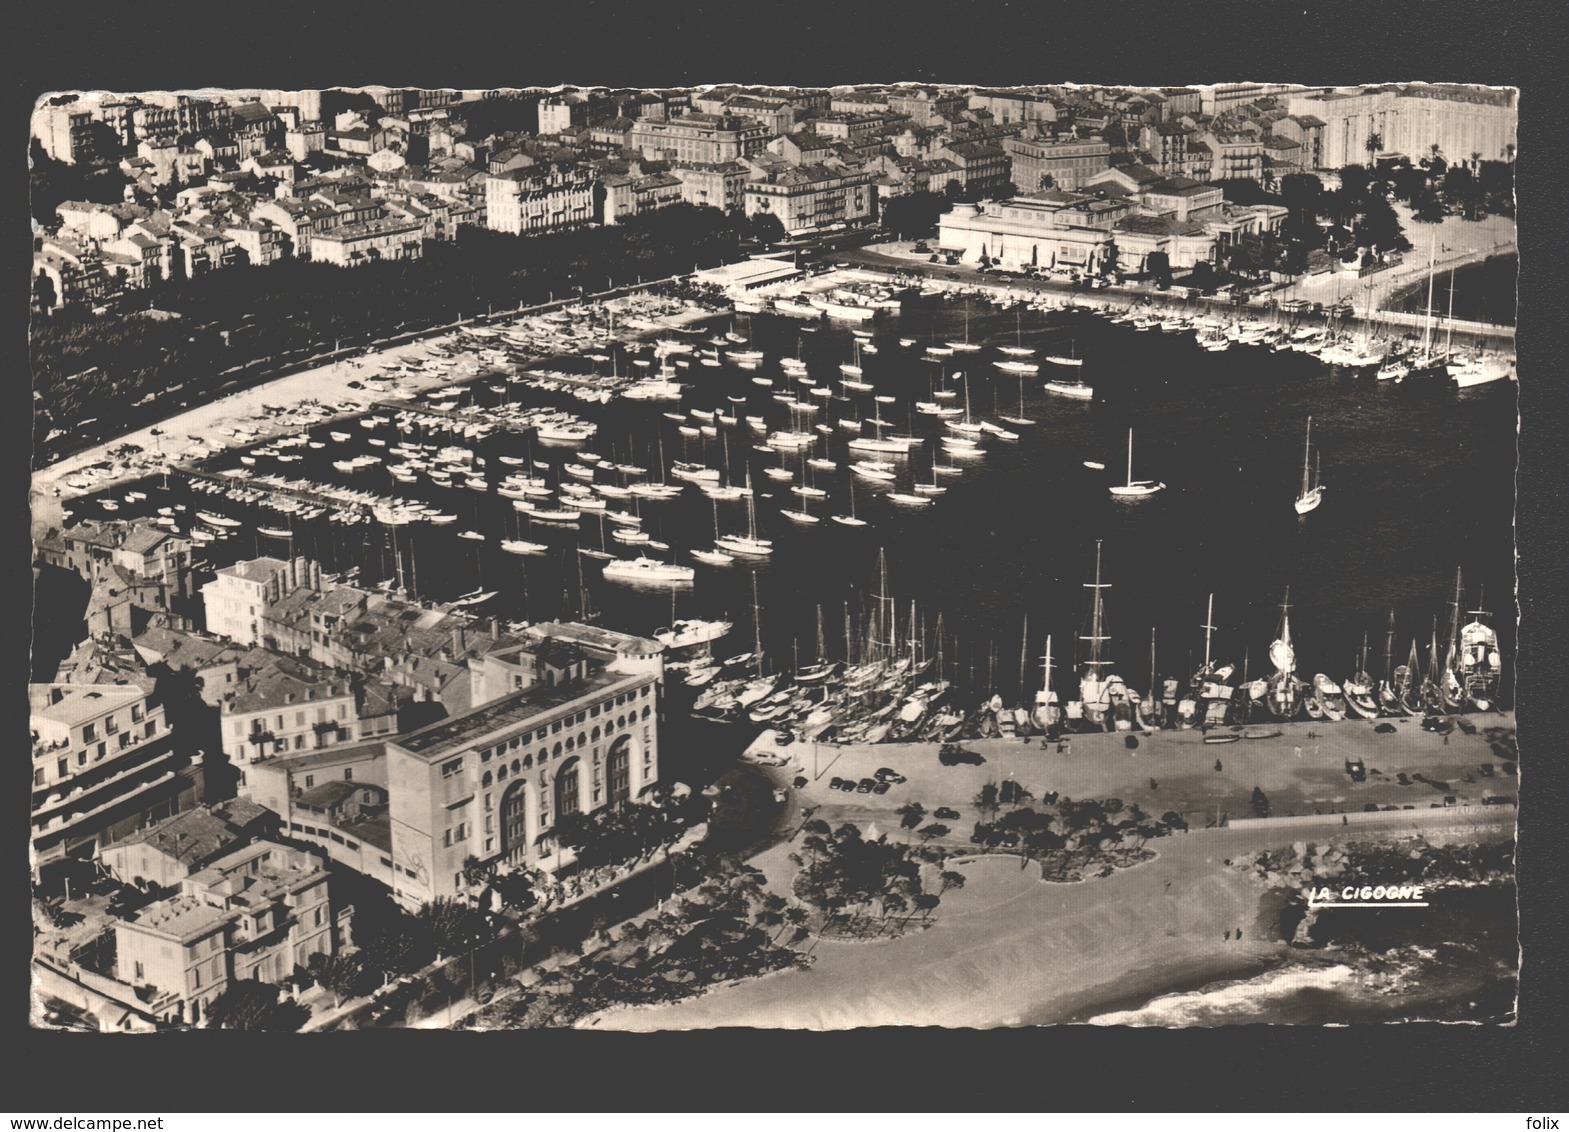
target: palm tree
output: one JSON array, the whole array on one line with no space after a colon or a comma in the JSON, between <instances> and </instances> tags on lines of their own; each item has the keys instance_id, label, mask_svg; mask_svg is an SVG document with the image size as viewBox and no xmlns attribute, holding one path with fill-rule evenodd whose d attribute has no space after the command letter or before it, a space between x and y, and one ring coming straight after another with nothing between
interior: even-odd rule
<instances>
[{"instance_id":1,"label":"palm tree","mask_svg":"<svg viewBox=\"0 0 1569 1132\"><path fill-rule=\"evenodd\" d=\"M1365 148L1369 156L1368 165L1370 169L1374 167L1376 155L1384 150L1384 141L1381 134L1375 131L1369 133L1365 143Z\"/></svg>"},{"instance_id":2,"label":"palm tree","mask_svg":"<svg viewBox=\"0 0 1569 1132\"><path fill-rule=\"evenodd\" d=\"M964 874L956 871L946 870L940 873L942 886L938 893L939 897L950 888L964 888L966 878Z\"/></svg>"},{"instance_id":3,"label":"palm tree","mask_svg":"<svg viewBox=\"0 0 1569 1132\"><path fill-rule=\"evenodd\" d=\"M1473 173L1478 171L1482 155L1477 151L1473 151L1470 155L1470 163Z\"/></svg>"}]
</instances>

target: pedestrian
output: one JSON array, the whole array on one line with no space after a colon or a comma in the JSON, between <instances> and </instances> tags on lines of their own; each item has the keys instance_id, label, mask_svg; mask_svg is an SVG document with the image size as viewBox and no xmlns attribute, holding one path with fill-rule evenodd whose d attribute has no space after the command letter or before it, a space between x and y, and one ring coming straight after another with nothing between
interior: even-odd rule
<instances>
[{"instance_id":1,"label":"pedestrian","mask_svg":"<svg viewBox=\"0 0 1569 1132\"><path fill-rule=\"evenodd\" d=\"M1300 745L1299 745L1294 748L1294 756L1299 759L1300 759L1302 753L1302 749Z\"/></svg>"},{"instance_id":2,"label":"pedestrian","mask_svg":"<svg viewBox=\"0 0 1569 1132\"><path fill-rule=\"evenodd\" d=\"M1236 938L1239 942L1242 939L1243 933L1240 925L1236 932Z\"/></svg>"},{"instance_id":3,"label":"pedestrian","mask_svg":"<svg viewBox=\"0 0 1569 1132\"><path fill-rule=\"evenodd\" d=\"M1446 731L1443 735L1443 744L1448 746L1449 735Z\"/></svg>"},{"instance_id":4,"label":"pedestrian","mask_svg":"<svg viewBox=\"0 0 1569 1132\"><path fill-rule=\"evenodd\" d=\"M1343 812L1342 817L1342 826L1348 826L1349 824L1348 817Z\"/></svg>"},{"instance_id":5,"label":"pedestrian","mask_svg":"<svg viewBox=\"0 0 1569 1132\"><path fill-rule=\"evenodd\" d=\"M1221 760L1217 759L1214 765L1214 770L1217 772L1221 772L1223 768Z\"/></svg>"},{"instance_id":6,"label":"pedestrian","mask_svg":"<svg viewBox=\"0 0 1569 1132\"><path fill-rule=\"evenodd\" d=\"M1229 942L1231 938L1231 932L1228 928L1224 933L1224 937L1225 941Z\"/></svg>"}]
</instances>

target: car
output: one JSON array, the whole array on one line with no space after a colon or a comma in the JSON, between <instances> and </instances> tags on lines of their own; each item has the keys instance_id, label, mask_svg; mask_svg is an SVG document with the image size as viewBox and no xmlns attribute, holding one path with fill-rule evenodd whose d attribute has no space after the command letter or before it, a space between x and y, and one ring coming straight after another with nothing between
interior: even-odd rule
<instances>
[{"instance_id":1,"label":"car","mask_svg":"<svg viewBox=\"0 0 1569 1132\"><path fill-rule=\"evenodd\" d=\"M872 789L872 793L879 795L887 794L891 788L891 783L887 781L883 781L877 783Z\"/></svg>"},{"instance_id":2,"label":"car","mask_svg":"<svg viewBox=\"0 0 1569 1132\"><path fill-rule=\"evenodd\" d=\"M844 778L837 776L830 779L830 789L841 789L844 784Z\"/></svg>"},{"instance_id":3,"label":"car","mask_svg":"<svg viewBox=\"0 0 1569 1132\"><path fill-rule=\"evenodd\" d=\"M941 820L957 820L960 816L958 811L948 807L939 807L933 814L934 818Z\"/></svg>"},{"instance_id":4,"label":"car","mask_svg":"<svg viewBox=\"0 0 1569 1132\"><path fill-rule=\"evenodd\" d=\"M890 768L884 767L874 771L874 777L879 780L888 782L894 784L900 784L908 780L906 777Z\"/></svg>"},{"instance_id":5,"label":"car","mask_svg":"<svg viewBox=\"0 0 1569 1132\"><path fill-rule=\"evenodd\" d=\"M808 780L806 776L800 775L795 778L792 785L795 789L804 789L808 784Z\"/></svg>"},{"instance_id":6,"label":"car","mask_svg":"<svg viewBox=\"0 0 1569 1132\"><path fill-rule=\"evenodd\" d=\"M944 765L953 766L962 763L973 765L982 765L986 761L983 755L967 750L955 744L944 744L939 752L939 759Z\"/></svg>"},{"instance_id":7,"label":"car","mask_svg":"<svg viewBox=\"0 0 1569 1132\"><path fill-rule=\"evenodd\" d=\"M864 794L871 793L877 784L876 780L869 778L863 778L855 787L855 792Z\"/></svg>"},{"instance_id":8,"label":"car","mask_svg":"<svg viewBox=\"0 0 1569 1132\"><path fill-rule=\"evenodd\" d=\"M357 390L364 389L363 383L357 380L352 380L346 384L348 388Z\"/></svg>"}]
</instances>

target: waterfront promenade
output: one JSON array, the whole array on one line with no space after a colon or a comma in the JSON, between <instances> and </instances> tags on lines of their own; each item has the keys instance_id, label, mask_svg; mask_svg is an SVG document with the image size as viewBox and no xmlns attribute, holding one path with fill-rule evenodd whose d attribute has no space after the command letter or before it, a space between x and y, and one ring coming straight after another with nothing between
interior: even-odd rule
<instances>
[{"instance_id":1,"label":"waterfront promenade","mask_svg":"<svg viewBox=\"0 0 1569 1132\"><path fill-rule=\"evenodd\" d=\"M1417 836L1432 844L1512 837L1515 805L1482 805L1483 796L1515 797L1517 780L1501 770L1513 716L1467 716L1477 734L1424 732L1416 720L1398 721L1394 734L1375 732L1373 722L1295 723L1256 728L1284 732L1276 739L1207 745L1199 731L1145 732L1131 749L1124 733L1075 735L1063 753L1014 739L963 743L987 759L981 766L941 766L933 743L819 747L798 743L779 748L767 732L752 749L787 754L795 765L771 771L785 782L801 772L809 785L791 792L798 826L805 810L833 826L851 820L897 840L914 836L900 828L896 808L910 801L960 812L938 844L969 855L968 831L980 817L973 799L982 785L1012 779L1038 796L1050 789L1075 798L1119 798L1156 816L1174 808L1186 816L1192 831L1152 840L1157 859L1111 875L1070 885L1041 883L1038 868L1013 855L950 858L968 877L964 888L944 893L932 927L898 939L867 943L821 942L812 968L725 987L684 1003L608 1012L592 1023L598 1028L642 1031L733 1026L833 1029L872 1025L991 1026L1082 1018L1104 1005L1220 979L1249 977L1288 955L1261 903L1264 887L1224 862L1300 841ZM890 766L909 778L884 796L827 790L831 777L858 778ZM784 843L752 859L777 891L788 895L794 845ZM1264 790L1276 815L1299 814L1288 821L1256 822L1250 805L1254 785ZM1363 758L1370 780L1354 784L1344 770L1346 757ZM1447 791L1411 778L1414 773L1449 786ZM1492 778L1477 773L1482 763L1494 765ZM1223 937L1241 927L1244 942ZM1402 808L1366 812L1367 804Z\"/></svg>"}]
</instances>

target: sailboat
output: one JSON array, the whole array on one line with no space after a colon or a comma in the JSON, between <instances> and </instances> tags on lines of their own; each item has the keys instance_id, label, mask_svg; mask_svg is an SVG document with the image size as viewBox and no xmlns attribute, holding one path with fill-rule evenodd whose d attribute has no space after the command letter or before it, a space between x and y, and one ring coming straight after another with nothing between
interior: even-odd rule
<instances>
[{"instance_id":1,"label":"sailboat","mask_svg":"<svg viewBox=\"0 0 1569 1132\"><path fill-rule=\"evenodd\" d=\"M1031 426L1036 422L1032 419L1024 416L1024 383L1021 375L1019 382L1019 411L1018 416L1000 415L1000 419L1005 422L1017 426Z\"/></svg>"},{"instance_id":2,"label":"sailboat","mask_svg":"<svg viewBox=\"0 0 1569 1132\"><path fill-rule=\"evenodd\" d=\"M1483 608L1468 611L1473 620L1460 630L1460 647L1459 668L1466 701L1480 711L1490 711L1496 706L1501 675L1501 659L1496 631L1479 619L1491 614Z\"/></svg>"},{"instance_id":3,"label":"sailboat","mask_svg":"<svg viewBox=\"0 0 1569 1132\"><path fill-rule=\"evenodd\" d=\"M1016 308L1016 344L1012 346L1000 346L998 351L1012 358L1023 358L1033 356L1035 349L1022 346L1021 312ZM1036 372L1032 370L1028 372Z\"/></svg>"},{"instance_id":4,"label":"sailboat","mask_svg":"<svg viewBox=\"0 0 1569 1132\"><path fill-rule=\"evenodd\" d=\"M1450 631L1439 679L1439 690L1445 708L1451 711L1461 710L1465 704L1465 690L1460 678L1460 618L1462 587L1461 570L1457 568L1455 596L1451 604Z\"/></svg>"},{"instance_id":5,"label":"sailboat","mask_svg":"<svg viewBox=\"0 0 1569 1132\"><path fill-rule=\"evenodd\" d=\"M978 344L971 343L969 333L969 310L967 304L964 312L965 326L965 333L963 342L948 340L946 344L957 352L971 353L980 351L982 347Z\"/></svg>"},{"instance_id":6,"label":"sailboat","mask_svg":"<svg viewBox=\"0 0 1569 1132\"><path fill-rule=\"evenodd\" d=\"M1213 606L1214 594L1210 593L1208 601L1205 629L1205 648L1203 666L1192 676L1191 687L1194 700L1203 706L1203 713L1196 721L1205 726L1217 726L1225 723L1227 712L1236 695L1236 689L1228 683L1235 670L1231 663L1220 664L1212 659Z\"/></svg>"},{"instance_id":7,"label":"sailboat","mask_svg":"<svg viewBox=\"0 0 1569 1132\"><path fill-rule=\"evenodd\" d=\"M1395 613L1391 608L1386 638L1384 676L1379 682L1377 690L1377 702L1382 713L1393 715L1403 714L1404 709L1401 703L1401 689L1398 674L1403 671L1409 672L1403 666L1399 669L1393 668L1393 643L1395 632Z\"/></svg>"},{"instance_id":8,"label":"sailboat","mask_svg":"<svg viewBox=\"0 0 1569 1132\"><path fill-rule=\"evenodd\" d=\"M1423 714L1424 706L1420 686L1420 666L1416 639L1413 637L1407 663L1396 668L1393 675L1393 684L1398 693L1400 709L1409 714L1418 715Z\"/></svg>"},{"instance_id":9,"label":"sailboat","mask_svg":"<svg viewBox=\"0 0 1569 1132\"><path fill-rule=\"evenodd\" d=\"M1297 515L1304 515L1316 509L1322 501L1323 489L1316 476L1316 465L1310 482L1309 456L1311 452L1311 415L1307 422L1307 430L1305 444L1303 474L1301 491L1294 504Z\"/></svg>"},{"instance_id":10,"label":"sailboat","mask_svg":"<svg viewBox=\"0 0 1569 1132\"><path fill-rule=\"evenodd\" d=\"M1085 586L1094 590L1090 636L1081 638L1089 643L1090 655L1080 680L1080 709L1085 722L1110 730L1112 707L1108 692L1109 680L1102 675L1102 671L1113 663L1103 656L1103 646L1110 638L1104 632L1103 618L1104 612L1102 590L1110 586L1101 582L1102 541L1097 539L1095 582Z\"/></svg>"},{"instance_id":11,"label":"sailboat","mask_svg":"<svg viewBox=\"0 0 1569 1132\"><path fill-rule=\"evenodd\" d=\"M833 521L842 525L853 527L862 527L867 525L867 521L856 517L854 499L854 479L852 476L849 481L850 511L848 515L835 515L831 517Z\"/></svg>"},{"instance_id":12,"label":"sailboat","mask_svg":"<svg viewBox=\"0 0 1569 1132\"><path fill-rule=\"evenodd\" d=\"M1019 375L1033 375L1039 373L1039 366L1036 362L1021 360L1033 354L1033 350L1017 346L1011 348L1003 346L1000 351L1009 356L1002 360L996 361L992 364L1002 372ZM1016 309L1016 342L1019 335L1018 322L1020 315Z\"/></svg>"},{"instance_id":13,"label":"sailboat","mask_svg":"<svg viewBox=\"0 0 1569 1132\"><path fill-rule=\"evenodd\" d=\"M1374 682L1367 670L1367 655L1368 649L1367 636L1365 635L1357 667L1354 676L1342 684L1347 706L1352 714L1365 719L1376 718L1380 711L1375 689Z\"/></svg>"},{"instance_id":14,"label":"sailboat","mask_svg":"<svg viewBox=\"0 0 1569 1132\"><path fill-rule=\"evenodd\" d=\"M717 538L715 544L718 550L740 555L762 557L773 554L773 546L771 540L758 537L756 524L755 501L753 495L747 495L748 521L748 535L728 535Z\"/></svg>"},{"instance_id":15,"label":"sailboat","mask_svg":"<svg viewBox=\"0 0 1569 1132\"><path fill-rule=\"evenodd\" d=\"M1136 482L1132 476L1133 431L1130 427L1128 437L1127 481L1125 485L1114 485L1108 489L1113 498L1143 498L1151 496L1164 489L1166 485L1162 482L1146 480Z\"/></svg>"},{"instance_id":16,"label":"sailboat","mask_svg":"<svg viewBox=\"0 0 1569 1132\"><path fill-rule=\"evenodd\" d=\"M1296 658L1289 627L1289 587L1282 605L1282 613L1278 635L1269 648L1269 657L1277 670L1267 680L1267 691L1264 702L1267 710L1277 719L1290 720L1300 714L1303 708L1303 683L1295 675Z\"/></svg>"},{"instance_id":17,"label":"sailboat","mask_svg":"<svg viewBox=\"0 0 1569 1132\"><path fill-rule=\"evenodd\" d=\"M1051 638L1048 634L1043 662L1043 686L1035 692L1032 720L1038 728L1050 734L1054 728L1060 727L1063 715L1056 691L1052 687L1051 674L1053 670L1051 646Z\"/></svg>"}]
</instances>

